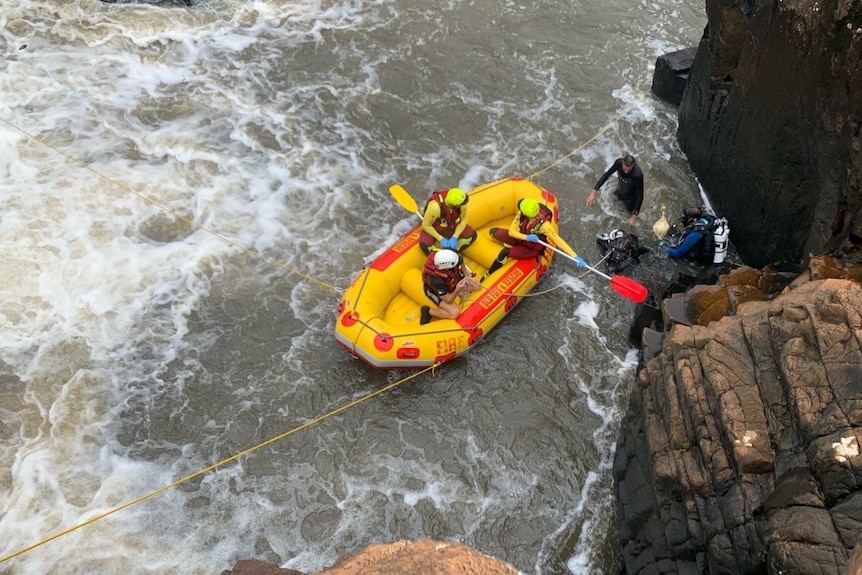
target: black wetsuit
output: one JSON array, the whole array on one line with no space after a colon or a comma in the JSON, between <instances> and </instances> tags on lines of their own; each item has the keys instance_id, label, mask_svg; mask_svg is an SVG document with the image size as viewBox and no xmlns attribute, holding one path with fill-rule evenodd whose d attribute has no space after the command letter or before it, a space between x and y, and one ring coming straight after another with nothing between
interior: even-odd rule
<instances>
[{"instance_id":1,"label":"black wetsuit","mask_svg":"<svg viewBox=\"0 0 862 575\"><path fill-rule=\"evenodd\" d=\"M597 190L605 183L612 174L617 173L619 181L617 190L614 192L615 196L623 202L630 213L638 215L643 201L644 191L644 177L641 169L636 163L627 175L622 171L623 158L618 158L613 164L600 178L594 187Z\"/></svg>"}]
</instances>

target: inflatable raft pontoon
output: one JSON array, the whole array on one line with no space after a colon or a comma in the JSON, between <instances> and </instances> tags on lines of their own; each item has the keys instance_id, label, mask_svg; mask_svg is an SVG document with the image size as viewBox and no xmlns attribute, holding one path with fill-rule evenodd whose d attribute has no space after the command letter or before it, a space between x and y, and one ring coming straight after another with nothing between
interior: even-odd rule
<instances>
[{"instance_id":1,"label":"inflatable raft pontoon","mask_svg":"<svg viewBox=\"0 0 862 575\"><path fill-rule=\"evenodd\" d=\"M422 270L426 257L418 243L421 227L420 223L372 262L363 268L346 291L340 303L336 328L336 340L351 353L375 368L421 368L448 361L465 354L515 306L536 284L547 270L555 252L547 248L538 260L506 260L505 264L482 283L482 289L455 299L462 311L457 319L435 319L424 325L419 324L421 306L432 304L423 291ZM532 198L552 209L554 230L558 224L557 199L552 193L525 179L514 177L480 186L469 192L468 222L478 233L477 241L461 250L467 267L480 279L504 246L489 236L490 227L508 228L516 213L518 200Z\"/></svg>"}]
</instances>

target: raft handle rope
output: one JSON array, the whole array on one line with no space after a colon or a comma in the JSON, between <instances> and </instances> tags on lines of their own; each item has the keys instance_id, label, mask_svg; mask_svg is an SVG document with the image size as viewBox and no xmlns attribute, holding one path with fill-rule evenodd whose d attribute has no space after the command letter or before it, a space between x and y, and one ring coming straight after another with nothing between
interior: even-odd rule
<instances>
[{"instance_id":1,"label":"raft handle rope","mask_svg":"<svg viewBox=\"0 0 862 575\"><path fill-rule=\"evenodd\" d=\"M406 337L414 337L419 335L432 334L439 334L453 332L473 331L474 332L478 330L479 326L469 326L456 328L417 332L401 333L395 335L382 333L367 322L357 317L351 317L352 320L362 325L367 329L384 339L392 339ZM500 296L523 298L541 296L565 287L562 285L557 285L548 289L524 294L519 294L511 292L500 292ZM608 257L607 253L601 260L594 265L598 266ZM493 288L482 286L481 290L487 291ZM588 272L585 272L576 278L580 279Z\"/></svg>"}]
</instances>

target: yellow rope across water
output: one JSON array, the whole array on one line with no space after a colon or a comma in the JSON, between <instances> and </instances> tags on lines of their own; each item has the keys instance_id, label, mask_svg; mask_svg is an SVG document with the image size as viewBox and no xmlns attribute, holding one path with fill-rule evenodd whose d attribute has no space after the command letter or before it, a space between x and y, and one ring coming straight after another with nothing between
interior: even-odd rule
<instances>
[{"instance_id":1,"label":"yellow rope across water","mask_svg":"<svg viewBox=\"0 0 862 575\"><path fill-rule=\"evenodd\" d=\"M634 106L634 104L630 105L622 112L592 137L584 142L579 146L561 158L542 169L531 174L528 179L534 182L534 178L540 178L540 175L566 160L573 155L580 151L593 142L616 125L619 120L627 115Z\"/></svg>"},{"instance_id":2,"label":"yellow rope across water","mask_svg":"<svg viewBox=\"0 0 862 575\"><path fill-rule=\"evenodd\" d=\"M541 175L545 172L558 165L583 149L593 142L616 125L618 121L627 115L634 106L633 103L624 109L621 113L594 135L579 146L564 156L542 169L532 173L528 178L526 178L540 186L541 179ZM601 263L610 255L609 251L595 266ZM585 271L576 278L580 279L586 275L589 271Z\"/></svg>"},{"instance_id":3,"label":"yellow rope across water","mask_svg":"<svg viewBox=\"0 0 862 575\"><path fill-rule=\"evenodd\" d=\"M325 414L317 417L290 430L234 455L150 492L100 514L8 555L0 558L0 564L72 532L109 516L190 480L291 435L385 392L396 387L401 384L427 372L432 371L441 364L435 364L393 383L365 395Z\"/></svg>"},{"instance_id":4,"label":"yellow rope across water","mask_svg":"<svg viewBox=\"0 0 862 575\"><path fill-rule=\"evenodd\" d=\"M341 289L329 283L313 277L290 267L283 263L262 254L227 237L216 231L197 223L189 218L177 213L158 201L132 189L124 183L112 178L34 135L0 115L0 121L67 159L71 162L91 172L97 176L130 193L194 228L210 234L225 243L238 248L250 255L260 260L283 269L307 280L315 282L325 288L342 291Z\"/></svg>"},{"instance_id":5,"label":"yellow rope across water","mask_svg":"<svg viewBox=\"0 0 862 575\"><path fill-rule=\"evenodd\" d=\"M436 363L431 366L364 396L250 448L134 499L120 505L17 551L0 558L1 564L79 529L116 513L251 453L365 401L429 371L436 369L440 364ZM219 233L175 212L163 204L132 189L128 186L102 173L85 163L60 150L1 116L0 121L79 166L193 227L210 234L224 242L240 249L252 256L314 282L328 289L340 289L333 285L310 276L236 242ZM601 135L611 129L618 120L627 114L627 110L591 138L565 156L543 169L530 175L531 180L564 161L594 141Z\"/></svg>"}]
</instances>

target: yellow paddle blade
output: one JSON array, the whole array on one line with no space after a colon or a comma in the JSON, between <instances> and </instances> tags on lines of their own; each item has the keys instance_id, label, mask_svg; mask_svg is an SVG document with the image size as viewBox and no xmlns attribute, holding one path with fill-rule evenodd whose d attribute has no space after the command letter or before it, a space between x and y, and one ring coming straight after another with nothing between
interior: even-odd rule
<instances>
[{"instance_id":1,"label":"yellow paddle blade","mask_svg":"<svg viewBox=\"0 0 862 575\"><path fill-rule=\"evenodd\" d=\"M397 184L390 186L389 190L394 199L406 210L414 213L418 213L418 206L416 202L401 185Z\"/></svg>"},{"instance_id":2,"label":"yellow paddle blade","mask_svg":"<svg viewBox=\"0 0 862 575\"><path fill-rule=\"evenodd\" d=\"M663 239L666 235L670 227L670 226L666 218L666 206L662 204L661 209L661 217L655 223L652 228L654 233L658 239Z\"/></svg>"}]
</instances>

